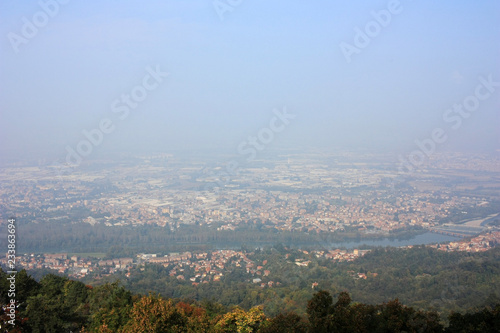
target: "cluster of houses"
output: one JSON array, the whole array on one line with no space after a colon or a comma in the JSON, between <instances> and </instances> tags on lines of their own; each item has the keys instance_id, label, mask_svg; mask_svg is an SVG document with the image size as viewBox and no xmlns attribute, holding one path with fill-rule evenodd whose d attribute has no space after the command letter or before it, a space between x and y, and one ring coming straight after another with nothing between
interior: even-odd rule
<instances>
[{"instance_id":1,"label":"cluster of houses","mask_svg":"<svg viewBox=\"0 0 500 333\"><path fill-rule=\"evenodd\" d=\"M454 251L479 252L483 252L488 250L494 247L500 243L500 231L491 231L486 233L479 235L471 239L467 239L455 242L451 242L446 244L441 244L431 245L431 246L440 250L449 252Z\"/></svg>"},{"instance_id":2,"label":"cluster of houses","mask_svg":"<svg viewBox=\"0 0 500 333\"><path fill-rule=\"evenodd\" d=\"M82 278L92 273L97 273L105 275L109 275L114 273L119 270L127 269L136 264L132 258L121 258L105 260L102 260L94 258L84 258L79 256L66 253L44 254L36 254L35 253L16 256L16 265L25 269L51 269L61 274L65 274L72 278ZM0 261L2 264L6 264L6 259L2 258Z\"/></svg>"}]
</instances>

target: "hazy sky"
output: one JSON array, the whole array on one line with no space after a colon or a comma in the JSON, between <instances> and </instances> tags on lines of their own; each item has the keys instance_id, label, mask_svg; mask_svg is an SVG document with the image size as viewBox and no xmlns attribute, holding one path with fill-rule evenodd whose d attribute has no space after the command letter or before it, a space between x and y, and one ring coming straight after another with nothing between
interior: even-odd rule
<instances>
[{"instance_id":1,"label":"hazy sky","mask_svg":"<svg viewBox=\"0 0 500 333\"><path fill-rule=\"evenodd\" d=\"M85 137L82 131L99 128L101 121L107 131L92 149L98 151L121 149L192 149L221 147L236 152L239 145L250 135L269 135L270 123L275 125L267 146L373 148L406 151L416 149L414 141L431 138L433 129L441 128L448 139L437 148L499 149L500 117L500 71L500 1L341 1L257 0L65 1L49 0L33 1L3 0L0 4L0 144L3 157L36 153L65 157L67 147L75 148ZM276 120L273 110L285 108L296 117L284 125ZM464 103L472 112L447 110ZM156 80L147 71L169 72ZM122 98L135 93L136 100L129 100L129 107Z\"/></svg>"}]
</instances>

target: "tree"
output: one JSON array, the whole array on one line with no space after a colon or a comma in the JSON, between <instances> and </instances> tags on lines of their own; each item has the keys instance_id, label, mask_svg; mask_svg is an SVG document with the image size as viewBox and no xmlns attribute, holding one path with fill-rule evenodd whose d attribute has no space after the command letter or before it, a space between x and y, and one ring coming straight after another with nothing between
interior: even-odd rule
<instances>
[{"instance_id":1,"label":"tree","mask_svg":"<svg viewBox=\"0 0 500 333\"><path fill-rule=\"evenodd\" d=\"M439 322L439 315L435 312L416 311L412 307L408 307L403 305L396 299L389 302L378 306L379 310L378 319L378 329L384 332L414 332L437 333L443 331L443 327Z\"/></svg>"},{"instance_id":2,"label":"tree","mask_svg":"<svg viewBox=\"0 0 500 333\"><path fill-rule=\"evenodd\" d=\"M97 330L100 328L107 327L110 331L115 332L126 324L130 318L129 315L129 311L132 305L132 294L117 281L111 284L109 283L95 288L90 292L89 299L89 310L92 315L92 319L88 329L93 330Z\"/></svg>"},{"instance_id":3,"label":"tree","mask_svg":"<svg viewBox=\"0 0 500 333\"><path fill-rule=\"evenodd\" d=\"M53 274L49 274L45 276L40 280L41 291L42 294L51 298L54 298L62 294L64 286L69 279L65 277L61 277Z\"/></svg>"},{"instance_id":4,"label":"tree","mask_svg":"<svg viewBox=\"0 0 500 333\"><path fill-rule=\"evenodd\" d=\"M231 333L235 332L240 333L248 333L257 332L259 328L264 321L265 320L265 316L261 307L255 307L246 312L242 308L237 307L232 311L224 315L215 325L215 332L220 333Z\"/></svg>"},{"instance_id":5,"label":"tree","mask_svg":"<svg viewBox=\"0 0 500 333\"><path fill-rule=\"evenodd\" d=\"M352 319L353 314L354 310L350 308L351 298L347 292L341 292L338 296L337 301L330 312L331 312L328 318L328 326L336 332L354 332L353 327L355 324Z\"/></svg>"},{"instance_id":6,"label":"tree","mask_svg":"<svg viewBox=\"0 0 500 333\"><path fill-rule=\"evenodd\" d=\"M330 331L329 326L330 322L328 316L332 313L332 309L333 299L329 292L322 290L313 295L313 297L308 303L307 308L307 312L311 328L311 332L315 332L320 333L325 332L325 333Z\"/></svg>"},{"instance_id":7,"label":"tree","mask_svg":"<svg viewBox=\"0 0 500 333\"><path fill-rule=\"evenodd\" d=\"M465 313L467 314L454 313L449 316L450 325L445 331L447 333L497 333L500 327L500 303L495 308L491 309L486 308L475 313Z\"/></svg>"},{"instance_id":8,"label":"tree","mask_svg":"<svg viewBox=\"0 0 500 333\"><path fill-rule=\"evenodd\" d=\"M292 332L297 333L305 333L309 331L309 326L307 322L300 316L294 312L289 312L284 314L281 313L276 316L268 321L258 332L261 333L288 333Z\"/></svg>"},{"instance_id":9,"label":"tree","mask_svg":"<svg viewBox=\"0 0 500 333\"><path fill-rule=\"evenodd\" d=\"M27 273L25 269L21 269L15 276L16 296L15 298L18 304L23 308L26 307L23 305L30 296L35 296L38 292L40 288L40 284ZM3 304L7 304L11 298L8 295L10 287L10 282L6 279L10 276L0 268L0 302Z\"/></svg>"},{"instance_id":10,"label":"tree","mask_svg":"<svg viewBox=\"0 0 500 333\"><path fill-rule=\"evenodd\" d=\"M130 320L125 326L122 332L138 333L145 332L151 333L155 332L162 333L169 333L188 332L187 325L187 318L178 308L174 306L171 300L165 300L159 297L151 295L145 296L135 303L130 312Z\"/></svg>"},{"instance_id":11,"label":"tree","mask_svg":"<svg viewBox=\"0 0 500 333\"><path fill-rule=\"evenodd\" d=\"M47 296L47 295L41 294L28 298L26 312L28 331L35 332L40 332L55 333L65 331L65 322L64 318L65 310L67 310L62 307L60 299Z\"/></svg>"},{"instance_id":12,"label":"tree","mask_svg":"<svg viewBox=\"0 0 500 333\"><path fill-rule=\"evenodd\" d=\"M76 324L81 326L85 324L89 317L90 313L90 308L88 302L89 294L88 287L83 283L78 281L68 280L65 284L63 288L64 305L67 309L68 313L68 319Z\"/></svg>"},{"instance_id":13,"label":"tree","mask_svg":"<svg viewBox=\"0 0 500 333\"><path fill-rule=\"evenodd\" d=\"M187 318L187 324L188 332L196 333L209 332L211 327L210 318L207 314L207 311L203 308L196 306L184 302L180 302L176 304L176 308Z\"/></svg>"}]
</instances>

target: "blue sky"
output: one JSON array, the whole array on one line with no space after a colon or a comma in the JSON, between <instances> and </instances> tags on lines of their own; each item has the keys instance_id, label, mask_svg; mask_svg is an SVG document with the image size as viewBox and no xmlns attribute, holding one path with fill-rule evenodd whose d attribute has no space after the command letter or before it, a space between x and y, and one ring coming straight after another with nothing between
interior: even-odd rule
<instances>
[{"instance_id":1,"label":"blue sky","mask_svg":"<svg viewBox=\"0 0 500 333\"><path fill-rule=\"evenodd\" d=\"M372 11L388 10L392 1L279 1L243 0L220 18L211 0L113 1L32 1L3 0L0 4L0 153L6 157L35 153L45 156L64 156L67 146L75 147L84 137L82 131L97 128L101 119L111 119L116 129L106 136L94 151L223 148L234 152L239 143L268 125L274 109L286 107L296 117L283 132L276 134L272 146L301 148L318 147L376 149L403 152L415 149L414 141L429 138L434 128L443 128L449 139L437 149L499 150L500 86L455 130L442 118L445 111L474 93L482 77L500 81L500 1L399 1L398 14L391 14L390 22L371 37L369 44L347 61L340 47L342 42L355 46L355 27L364 30L373 20ZM158 66L170 75L121 121L111 109L112 102L141 83L149 67ZM58 2L58 11L31 39L23 36L24 17L30 22L43 10L40 3ZM12 34L26 38L27 42L13 47Z\"/></svg>"}]
</instances>

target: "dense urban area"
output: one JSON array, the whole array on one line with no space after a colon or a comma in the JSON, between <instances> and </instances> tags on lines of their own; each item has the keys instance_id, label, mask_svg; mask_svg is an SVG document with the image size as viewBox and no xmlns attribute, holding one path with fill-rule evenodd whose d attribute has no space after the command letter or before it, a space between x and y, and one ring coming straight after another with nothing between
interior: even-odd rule
<instances>
[{"instance_id":1,"label":"dense urban area","mask_svg":"<svg viewBox=\"0 0 500 333\"><path fill-rule=\"evenodd\" d=\"M224 160L208 163L164 154L142 157L131 157L115 163L104 160L90 161L77 167L68 165L39 162L39 166L19 166L4 167L0 176L0 193L2 214L34 223L83 223L113 227L151 225L161 226L174 231L184 225L206 226L218 230L245 230L251 223L260 230L295 231L318 233L352 230L367 234L384 234L411 227L433 228L461 235L473 235L486 229L484 225L472 222L453 228L445 222L459 222L498 214L500 198L498 190L500 183L497 157L489 155L435 154L426 165L410 173L403 173L387 156L345 153L331 154L310 153L306 156L296 154L284 155L276 159L255 161L230 173Z\"/></svg>"}]
</instances>

